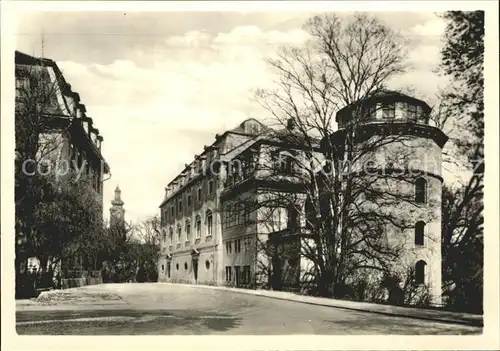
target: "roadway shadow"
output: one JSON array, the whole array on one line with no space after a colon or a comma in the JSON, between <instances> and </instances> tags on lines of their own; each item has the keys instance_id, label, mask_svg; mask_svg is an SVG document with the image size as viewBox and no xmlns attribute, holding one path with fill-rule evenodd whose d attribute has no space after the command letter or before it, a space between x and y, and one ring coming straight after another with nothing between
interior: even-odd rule
<instances>
[{"instance_id":1,"label":"roadway shadow","mask_svg":"<svg viewBox=\"0 0 500 351\"><path fill-rule=\"evenodd\" d=\"M94 310L90 311L46 311L42 312L34 311L16 312L16 330L19 335L163 335L168 334L193 335L199 335L223 332L236 328L241 324L241 318L236 317L229 314L198 311L194 310Z\"/></svg>"},{"instance_id":2,"label":"roadway shadow","mask_svg":"<svg viewBox=\"0 0 500 351\"><path fill-rule=\"evenodd\" d=\"M358 319L354 312L352 318L346 319L324 320L324 324L335 326L339 329L346 329L351 330L351 334L356 334L356 330L359 330L359 334L390 335L476 335L482 334L482 328L480 327L450 323L446 323L412 318L398 317L394 317L372 314L368 317L360 314Z\"/></svg>"}]
</instances>

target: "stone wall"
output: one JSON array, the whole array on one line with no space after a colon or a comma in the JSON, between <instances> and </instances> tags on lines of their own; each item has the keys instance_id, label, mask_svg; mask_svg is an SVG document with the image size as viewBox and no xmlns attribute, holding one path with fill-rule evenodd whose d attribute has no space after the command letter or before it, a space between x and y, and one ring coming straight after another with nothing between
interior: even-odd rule
<instances>
[{"instance_id":1,"label":"stone wall","mask_svg":"<svg viewBox=\"0 0 500 351\"><path fill-rule=\"evenodd\" d=\"M85 278L78 278L66 279L62 279L62 289L67 289L76 287L80 287L90 285L94 285L103 284L103 281L101 277L97 278L89 277Z\"/></svg>"}]
</instances>

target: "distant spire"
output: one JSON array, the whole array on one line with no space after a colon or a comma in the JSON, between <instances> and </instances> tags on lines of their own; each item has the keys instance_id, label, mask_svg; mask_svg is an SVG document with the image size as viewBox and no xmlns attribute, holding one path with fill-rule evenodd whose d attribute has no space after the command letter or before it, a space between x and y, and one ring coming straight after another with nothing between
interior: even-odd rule
<instances>
[{"instance_id":1,"label":"distant spire","mask_svg":"<svg viewBox=\"0 0 500 351\"><path fill-rule=\"evenodd\" d=\"M115 196L111 203L113 204L111 205L122 206L123 206L124 203L121 198L121 191L118 185L115 190Z\"/></svg>"},{"instance_id":2,"label":"distant spire","mask_svg":"<svg viewBox=\"0 0 500 351\"><path fill-rule=\"evenodd\" d=\"M114 198L111 202L112 205L110 209L110 225L123 225L124 223L124 218L125 210L123 207L124 203L121 198L121 191L118 185L115 190L115 194Z\"/></svg>"}]
</instances>

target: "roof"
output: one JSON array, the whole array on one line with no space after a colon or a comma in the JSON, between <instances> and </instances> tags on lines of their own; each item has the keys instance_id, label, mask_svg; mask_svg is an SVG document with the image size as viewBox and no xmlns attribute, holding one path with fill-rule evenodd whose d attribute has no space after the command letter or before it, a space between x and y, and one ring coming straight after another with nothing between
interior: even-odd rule
<instances>
[{"instance_id":1,"label":"roof","mask_svg":"<svg viewBox=\"0 0 500 351\"><path fill-rule=\"evenodd\" d=\"M92 127L92 119L85 115L86 109L84 104L80 102L80 98L79 94L71 90L71 85L67 83L61 71L54 60L46 58L41 58L29 55L16 50L15 55L16 75L26 73L21 66L32 66L41 67L42 77L41 79L48 79L58 85L61 94L63 105L66 110L65 112L58 102L51 104L53 110L48 110L46 114L57 115L60 117L71 119L72 116L69 107L69 103L66 97L71 97L84 114L83 118L88 120L90 125L95 132L98 133L98 129ZM104 168L105 172L109 172L109 166L105 160L101 152L87 134L86 138L97 157L104 161ZM48 70L42 68L48 68L52 68L55 79ZM104 139L99 135L96 137L101 141Z\"/></svg>"},{"instance_id":2,"label":"roof","mask_svg":"<svg viewBox=\"0 0 500 351\"><path fill-rule=\"evenodd\" d=\"M394 101L407 102L415 104L421 106L427 113L431 111L431 107L424 101L416 98L412 96L397 91L385 89L380 89L357 101L351 104L346 106L338 111L336 115L336 121L338 122L339 115L341 115L351 110L354 106L369 104L375 101Z\"/></svg>"}]
</instances>

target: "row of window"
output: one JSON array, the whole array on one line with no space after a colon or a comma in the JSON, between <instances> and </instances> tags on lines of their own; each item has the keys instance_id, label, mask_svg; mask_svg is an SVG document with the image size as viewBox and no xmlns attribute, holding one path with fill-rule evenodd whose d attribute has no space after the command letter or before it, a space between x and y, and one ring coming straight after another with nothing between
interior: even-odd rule
<instances>
[{"instance_id":1,"label":"row of window","mask_svg":"<svg viewBox=\"0 0 500 351\"><path fill-rule=\"evenodd\" d=\"M183 214L183 199L181 196L175 203L170 206L170 218L174 218L178 214ZM203 200L202 191L202 186L199 186L196 191L196 202L200 204ZM187 191L186 202L187 208L190 208L193 202L192 193L191 189ZM213 195L215 188L214 184L214 180L210 180L208 183L208 195ZM167 218L167 210L164 210L162 213L163 220L165 221Z\"/></svg>"},{"instance_id":2,"label":"row of window","mask_svg":"<svg viewBox=\"0 0 500 351\"><path fill-rule=\"evenodd\" d=\"M243 249L244 253L246 253L250 252L251 244L251 238L246 238L242 239L237 239L233 241L227 241L225 245L226 247L226 253L229 255L233 253L233 247L234 249L234 254L238 254L242 252L242 242L243 244Z\"/></svg>"},{"instance_id":3,"label":"row of window","mask_svg":"<svg viewBox=\"0 0 500 351\"><path fill-rule=\"evenodd\" d=\"M210 238L213 234L213 216L211 210L207 210L205 214L205 221L204 221L206 232L205 236ZM195 218L195 239L200 239L202 236L203 226L202 217L198 214ZM185 241L190 241L192 233L191 232L191 223L189 219L185 221L184 227ZM169 226L168 233L168 244L173 246L174 240L174 228ZM177 242L179 245L182 241L182 227L180 223L177 226ZM165 232L163 235L163 242L167 245L167 235Z\"/></svg>"},{"instance_id":4,"label":"row of window","mask_svg":"<svg viewBox=\"0 0 500 351\"><path fill-rule=\"evenodd\" d=\"M384 119L391 120L395 119L396 115L396 105L393 103L389 104L382 104L382 118ZM410 120L416 121L418 117L418 109L417 105L405 103L403 106L403 111L405 111L405 117ZM372 106L369 110L369 117L374 118L376 111L376 107Z\"/></svg>"},{"instance_id":5,"label":"row of window","mask_svg":"<svg viewBox=\"0 0 500 351\"><path fill-rule=\"evenodd\" d=\"M224 211L224 228L228 228L239 225L246 225L250 223L250 214L252 209L250 204L242 203L237 203L230 205L226 205Z\"/></svg>"},{"instance_id":6,"label":"row of window","mask_svg":"<svg viewBox=\"0 0 500 351\"><path fill-rule=\"evenodd\" d=\"M235 267L227 266L225 268L225 277L226 282L230 283L233 282L237 284L237 285L242 284L250 284L251 282L251 274L250 267L251 266L248 265L244 266L233 266Z\"/></svg>"},{"instance_id":7,"label":"row of window","mask_svg":"<svg viewBox=\"0 0 500 351\"><path fill-rule=\"evenodd\" d=\"M171 262L167 262L167 269L165 273L165 266L166 265L162 264L161 269L162 274L165 274L166 272L167 278L170 278L171 276ZM207 259L205 262L205 266L206 270L209 270L210 268L210 263ZM189 267L187 262L185 262L184 265L184 270L187 271ZM178 272L180 268L179 263L176 263L176 269Z\"/></svg>"},{"instance_id":8,"label":"row of window","mask_svg":"<svg viewBox=\"0 0 500 351\"><path fill-rule=\"evenodd\" d=\"M208 153L204 156L194 162L194 163L187 172L187 173L181 176L176 183L172 184L172 192L175 192L184 186L188 182L196 176L202 172L202 170L206 169L207 165L211 165L217 156L216 153L218 152L215 150Z\"/></svg>"}]
</instances>

